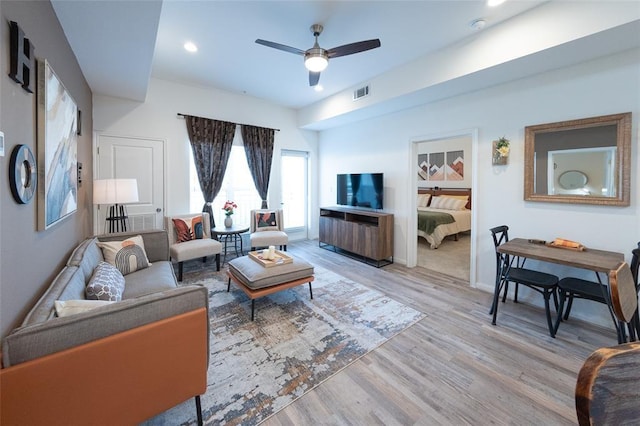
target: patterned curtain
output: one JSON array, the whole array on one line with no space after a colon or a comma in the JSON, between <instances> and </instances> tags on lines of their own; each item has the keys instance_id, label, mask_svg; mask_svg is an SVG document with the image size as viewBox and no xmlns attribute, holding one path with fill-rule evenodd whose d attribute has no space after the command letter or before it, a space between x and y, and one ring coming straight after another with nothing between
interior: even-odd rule
<instances>
[{"instance_id":1,"label":"patterned curtain","mask_svg":"<svg viewBox=\"0 0 640 426\"><path fill-rule=\"evenodd\" d=\"M241 129L247 161L257 190L262 200L261 208L264 209L268 208L266 199L269 186L270 173L274 146L274 140L275 130L271 129L247 125L242 125Z\"/></svg>"},{"instance_id":2,"label":"patterned curtain","mask_svg":"<svg viewBox=\"0 0 640 426\"><path fill-rule=\"evenodd\" d=\"M198 178L205 202L202 212L209 212L211 227L216 227L211 204L221 188L231 150L236 127L235 123L185 115L187 130L192 150Z\"/></svg>"}]
</instances>

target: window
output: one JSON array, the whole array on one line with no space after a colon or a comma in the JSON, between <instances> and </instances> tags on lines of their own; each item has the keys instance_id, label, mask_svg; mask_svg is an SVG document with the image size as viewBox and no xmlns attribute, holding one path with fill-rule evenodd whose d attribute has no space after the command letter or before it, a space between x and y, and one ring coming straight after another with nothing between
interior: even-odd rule
<instances>
[{"instance_id":1,"label":"window","mask_svg":"<svg viewBox=\"0 0 640 426\"><path fill-rule=\"evenodd\" d=\"M250 217L250 210L261 208L261 200L255 187L248 165L243 145L234 145L231 151L221 190L212 203L212 209L216 226L222 225L225 217L222 208L227 200L234 201L238 206L233 215L234 225L249 227ZM196 212L202 210L204 202L192 156L190 156L190 211Z\"/></svg>"}]
</instances>

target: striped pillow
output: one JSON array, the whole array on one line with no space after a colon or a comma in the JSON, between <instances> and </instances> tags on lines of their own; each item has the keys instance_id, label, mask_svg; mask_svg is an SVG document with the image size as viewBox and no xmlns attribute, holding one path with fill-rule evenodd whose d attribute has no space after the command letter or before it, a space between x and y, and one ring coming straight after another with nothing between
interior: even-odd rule
<instances>
[{"instance_id":1,"label":"striped pillow","mask_svg":"<svg viewBox=\"0 0 640 426\"><path fill-rule=\"evenodd\" d=\"M139 235L121 241L99 242L97 244L102 250L103 256L105 261L114 266L124 275L126 275L140 269L147 268L150 264L147 257L144 246L144 242L141 236Z\"/></svg>"},{"instance_id":2,"label":"striped pillow","mask_svg":"<svg viewBox=\"0 0 640 426\"><path fill-rule=\"evenodd\" d=\"M464 210L467 202L466 200L449 197L441 196L437 196L432 198L431 202L430 207L438 209L451 210Z\"/></svg>"}]
</instances>

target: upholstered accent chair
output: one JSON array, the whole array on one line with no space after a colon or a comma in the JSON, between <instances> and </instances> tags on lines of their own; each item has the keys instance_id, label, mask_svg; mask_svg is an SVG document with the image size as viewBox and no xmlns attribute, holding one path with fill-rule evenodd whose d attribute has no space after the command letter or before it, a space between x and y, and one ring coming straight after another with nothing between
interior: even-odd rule
<instances>
[{"instance_id":1,"label":"upholstered accent chair","mask_svg":"<svg viewBox=\"0 0 640 426\"><path fill-rule=\"evenodd\" d=\"M208 213L204 212L200 213L165 217L165 226L168 231L170 255L171 260L178 263L178 281L182 281L183 271L183 262L189 260L200 258L206 263L206 256L215 256L217 272L220 270L220 254L222 250L222 246L220 242L211 238L211 227Z\"/></svg>"},{"instance_id":2,"label":"upholstered accent chair","mask_svg":"<svg viewBox=\"0 0 640 426\"><path fill-rule=\"evenodd\" d=\"M280 209L268 210L270 209L264 209L260 210L252 210L250 221L250 242L251 250L272 245L277 246L282 250L286 251L288 242L288 235L284 232L283 211Z\"/></svg>"}]
</instances>

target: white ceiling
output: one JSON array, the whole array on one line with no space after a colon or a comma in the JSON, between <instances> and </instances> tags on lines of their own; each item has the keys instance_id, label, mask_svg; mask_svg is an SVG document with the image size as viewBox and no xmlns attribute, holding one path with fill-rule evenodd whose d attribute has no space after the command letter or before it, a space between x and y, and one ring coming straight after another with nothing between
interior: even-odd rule
<instances>
[{"instance_id":1,"label":"white ceiling","mask_svg":"<svg viewBox=\"0 0 640 426\"><path fill-rule=\"evenodd\" d=\"M211 86L264 99L282 106L301 108L414 60L478 34L469 24L480 17L486 21L486 29L544 3L540 0L511 0L495 8L488 7L485 0L413 1L192 1L188 0L96 1L52 0L53 7L93 93L144 101L150 77L197 85ZM325 90L319 93L310 88L302 57L256 44L255 39L260 38L305 50L313 46L313 37L308 28L316 22L325 27L318 44L326 49L353 42L375 38L381 39L381 48L331 60L319 81ZM182 46L187 41L193 41L200 49L196 54L187 53Z\"/></svg>"}]
</instances>

